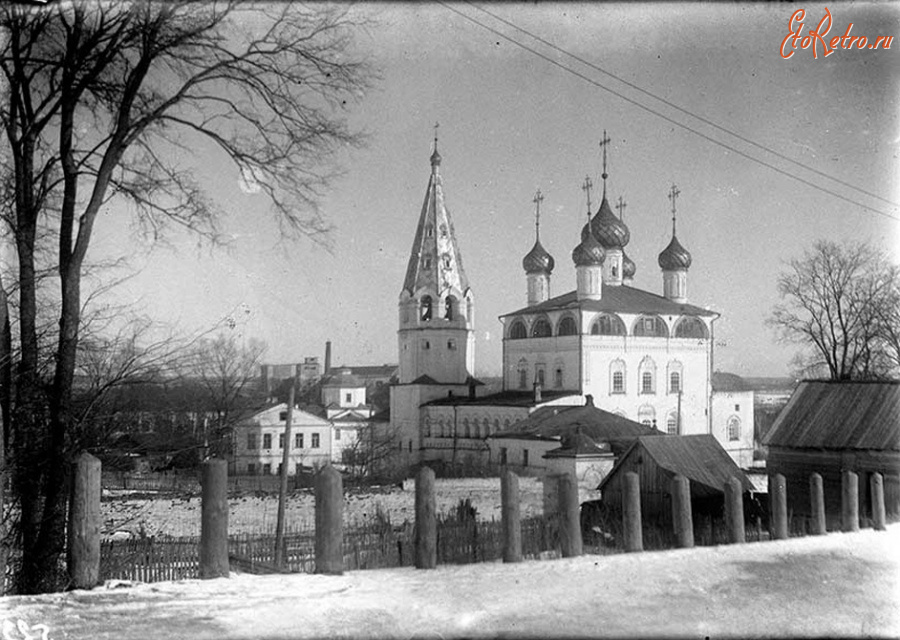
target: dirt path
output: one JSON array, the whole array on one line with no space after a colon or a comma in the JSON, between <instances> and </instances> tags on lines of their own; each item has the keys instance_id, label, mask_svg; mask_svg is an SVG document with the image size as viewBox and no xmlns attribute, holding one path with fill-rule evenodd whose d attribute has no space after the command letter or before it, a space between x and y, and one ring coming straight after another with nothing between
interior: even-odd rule
<instances>
[{"instance_id":1,"label":"dirt path","mask_svg":"<svg viewBox=\"0 0 900 640\"><path fill-rule=\"evenodd\" d=\"M0 599L0 617L9 624L48 625L50 638L144 640L150 638L229 639L319 637L384 638L517 637L646 637L650 636L735 637L897 637L900 633L900 524L885 532L835 533L824 537L674 551L521 563L517 565L489 564L440 567L432 572L403 569L354 572L335 577L307 575L257 577L237 574L228 579L166 583L43 596Z\"/></svg>"}]
</instances>

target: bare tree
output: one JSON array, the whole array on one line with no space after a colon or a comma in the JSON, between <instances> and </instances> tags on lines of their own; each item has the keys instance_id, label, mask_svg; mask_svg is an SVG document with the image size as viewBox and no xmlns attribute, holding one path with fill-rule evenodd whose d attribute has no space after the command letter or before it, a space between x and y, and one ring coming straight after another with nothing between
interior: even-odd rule
<instances>
[{"instance_id":1,"label":"bare tree","mask_svg":"<svg viewBox=\"0 0 900 640\"><path fill-rule=\"evenodd\" d=\"M242 344L232 335L222 333L214 338L201 341L194 350L190 372L200 382L206 397L202 404L204 410L212 415L214 441L227 440L235 422L245 417L243 412L259 398L259 390L257 386L262 358L266 351L266 343L252 338ZM208 445L210 424L204 420L204 438ZM228 451L213 451L220 454Z\"/></svg>"},{"instance_id":2,"label":"bare tree","mask_svg":"<svg viewBox=\"0 0 900 640\"><path fill-rule=\"evenodd\" d=\"M892 355L890 343L891 335L896 339L898 269L882 251L863 243L847 244L819 241L800 259L791 260L789 271L781 274L778 280L778 290L784 302L775 307L769 322L779 333L783 340L803 345L805 349L798 357L802 374L815 375L824 369L832 380L846 380L879 378L896 374L898 362L895 348Z\"/></svg>"},{"instance_id":3,"label":"bare tree","mask_svg":"<svg viewBox=\"0 0 900 640\"><path fill-rule=\"evenodd\" d=\"M216 148L250 187L266 195L284 232L323 241L328 227L315 204L334 175L335 152L360 141L343 120L341 111L358 100L370 77L365 65L351 57L348 45L354 24L352 7L277 3L245 9L236 0L155 2L136 0L130 3L54 2L36 9L8 4L0 5L0 69L8 93L0 108L4 136L2 157L9 158L13 177L12 210L8 217L15 244L18 342L9 405L10 459L19 506L22 563L16 590L26 593L59 588L58 565L63 550L66 503L66 469L72 453L73 385L78 357L82 280L87 254L101 209L124 215L126 202L153 238L175 224L214 240L219 232L219 208L204 192L187 159L201 141ZM43 352L38 330L39 259L43 255L54 257L58 335L49 358ZM44 378L39 364L52 362L52 373Z\"/></svg>"}]
</instances>

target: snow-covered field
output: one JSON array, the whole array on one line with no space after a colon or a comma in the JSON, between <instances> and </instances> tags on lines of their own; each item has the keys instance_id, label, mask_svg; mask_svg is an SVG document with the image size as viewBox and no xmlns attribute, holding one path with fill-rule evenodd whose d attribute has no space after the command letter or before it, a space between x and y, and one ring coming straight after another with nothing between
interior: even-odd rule
<instances>
[{"instance_id":1,"label":"snow-covered field","mask_svg":"<svg viewBox=\"0 0 900 640\"><path fill-rule=\"evenodd\" d=\"M349 572L339 577L307 574L260 576L234 574L228 578L135 585L108 584L92 591L0 598L0 619L5 637L25 638L15 634L17 624L37 639L42 624L50 639L171 640L184 638L218 640L274 638L402 638L593 637L788 638L801 637L900 638L900 525L892 525L887 532L870 531L737 545L505 564L442 565L432 571L407 568Z\"/></svg>"},{"instance_id":2,"label":"snow-covered field","mask_svg":"<svg viewBox=\"0 0 900 640\"><path fill-rule=\"evenodd\" d=\"M200 536L200 497L184 498L131 499L122 497L102 501L103 534L108 536L116 532L126 532L136 535L142 531L147 535ZM388 515L394 524L414 520L415 486L413 480L406 480L403 489L393 486L364 492L355 490L345 491L345 523L363 522L371 518L379 511ZM469 499L480 519L501 518L500 478L477 478L473 479L440 479L436 481L437 511L444 512L455 509L461 500ZM274 533L277 517L277 496L246 495L229 499L229 533ZM289 495L286 507L286 528L291 531L313 528L315 499L311 489ZM522 517L537 515L542 512L542 484L536 478L519 478Z\"/></svg>"}]
</instances>

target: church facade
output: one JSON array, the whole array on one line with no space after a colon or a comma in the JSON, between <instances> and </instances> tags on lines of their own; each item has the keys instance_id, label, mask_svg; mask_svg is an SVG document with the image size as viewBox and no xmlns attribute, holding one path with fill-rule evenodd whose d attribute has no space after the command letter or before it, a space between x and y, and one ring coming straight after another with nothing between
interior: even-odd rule
<instances>
[{"instance_id":1,"label":"church facade","mask_svg":"<svg viewBox=\"0 0 900 640\"><path fill-rule=\"evenodd\" d=\"M511 429L537 408L550 405L581 405L590 394L597 407L669 433L682 435L714 433L712 411L713 324L720 314L687 302L687 276L693 258L677 239L675 223L677 188L672 186L672 238L657 258L661 274L661 295L632 286L636 267L625 252L631 234L621 215L613 214L606 193L606 151L604 134L603 189L599 208L592 213L589 178L583 187L587 195L586 223L571 255L576 271L575 289L553 297L550 285L555 261L540 241L540 191L535 197L535 244L522 260L527 305L503 315L503 387L500 393L480 395L480 384L474 377L474 296L464 269L449 212L445 204L436 139L431 162L432 169L399 302L400 382L391 389L391 422L404 462L442 461L475 467L495 465L485 438Z\"/></svg>"}]
</instances>

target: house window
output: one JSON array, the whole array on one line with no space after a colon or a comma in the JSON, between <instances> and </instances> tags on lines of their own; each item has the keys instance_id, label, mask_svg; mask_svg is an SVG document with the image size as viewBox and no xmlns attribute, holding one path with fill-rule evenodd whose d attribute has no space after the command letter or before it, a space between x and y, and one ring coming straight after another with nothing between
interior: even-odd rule
<instances>
[{"instance_id":1,"label":"house window","mask_svg":"<svg viewBox=\"0 0 900 640\"><path fill-rule=\"evenodd\" d=\"M257 450L257 441L256 434L247 434L247 450Z\"/></svg>"},{"instance_id":2,"label":"house window","mask_svg":"<svg viewBox=\"0 0 900 640\"><path fill-rule=\"evenodd\" d=\"M677 435L678 429L678 421L677 416L674 412L669 414L667 418L666 429L667 434L672 435Z\"/></svg>"},{"instance_id":3,"label":"house window","mask_svg":"<svg viewBox=\"0 0 900 640\"><path fill-rule=\"evenodd\" d=\"M284 446L284 434L282 433L280 434L279 435L279 443L278 448L283 450Z\"/></svg>"},{"instance_id":4,"label":"house window","mask_svg":"<svg viewBox=\"0 0 900 640\"><path fill-rule=\"evenodd\" d=\"M335 429L335 440L341 440L341 429Z\"/></svg>"},{"instance_id":5,"label":"house window","mask_svg":"<svg viewBox=\"0 0 900 640\"><path fill-rule=\"evenodd\" d=\"M535 377L536 383L542 387L544 387L545 381L545 376L543 368L537 368L535 373Z\"/></svg>"},{"instance_id":6,"label":"house window","mask_svg":"<svg viewBox=\"0 0 900 640\"><path fill-rule=\"evenodd\" d=\"M447 343L447 348L452 351L456 350L456 341L453 339L449 339Z\"/></svg>"},{"instance_id":7,"label":"house window","mask_svg":"<svg viewBox=\"0 0 900 640\"><path fill-rule=\"evenodd\" d=\"M345 396L345 402L348 403L352 402L352 393L346 393Z\"/></svg>"},{"instance_id":8,"label":"house window","mask_svg":"<svg viewBox=\"0 0 900 640\"><path fill-rule=\"evenodd\" d=\"M538 338L541 337L548 337L552 335L552 329L550 323L545 319L540 319L536 321L532 330L532 337Z\"/></svg>"},{"instance_id":9,"label":"house window","mask_svg":"<svg viewBox=\"0 0 900 640\"><path fill-rule=\"evenodd\" d=\"M267 463L262 465L264 466L262 471L263 475L271 475L271 464Z\"/></svg>"},{"instance_id":10,"label":"house window","mask_svg":"<svg viewBox=\"0 0 900 640\"><path fill-rule=\"evenodd\" d=\"M651 372L646 371L642 373L641 384L642 394L653 394L653 377Z\"/></svg>"},{"instance_id":11,"label":"house window","mask_svg":"<svg viewBox=\"0 0 900 640\"><path fill-rule=\"evenodd\" d=\"M272 438L271 434L263 434L263 450L270 450L272 447Z\"/></svg>"},{"instance_id":12,"label":"house window","mask_svg":"<svg viewBox=\"0 0 900 640\"><path fill-rule=\"evenodd\" d=\"M740 441L740 420L737 416L733 416L729 418L727 425L727 437L729 441Z\"/></svg>"},{"instance_id":13,"label":"house window","mask_svg":"<svg viewBox=\"0 0 900 640\"><path fill-rule=\"evenodd\" d=\"M320 446L320 434L317 433L313 433L311 437L311 448L319 448Z\"/></svg>"},{"instance_id":14,"label":"house window","mask_svg":"<svg viewBox=\"0 0 900 640\"><path fill-rule=\"evenodd\" d=\"M286 411L281 411L279 414L279 420L284 423L287 419L288 412Z\"/></svg>"},{"instance_id":15,"label":"house window","mask_svg":"<svg viewBox=\"0 0 900 640\"><path fill-rule=\"evenodd\" d=\"M679 372L670 372L670 384L669 393L679 393L682 391L681 384L681 376Z\"/></svg>"},{"instance_id":16,"label":"house window","mask_svg":"<svg viewBox=\"0 0 900 640\"><path fill-rule=\"evenodd\" d=\"M614 371L612 379L612 392L621 394L625 392L624 379L625 377L623 371Z\"/></svg>"},{"instance_id":17,"label":"house window","mask_svg":"<svg viewBox=\"0 0 900 640\"><path fill-rule=\"evenodd\" d=\"M563 371L560 367L555 370L555 388L563 388Z\"/></svg>"},{"instance_id":18,"label":"house window","mask_svg":"<svg viewBox=\"0 0 900 640\"><path fill-rule=\"evenodd\" d=\"M426 340L423 340L423 349L428 350L430 349L430 341Z\"/></svg>"},{"instance_id":19,"label":"house window","mask_svg":"<svg viewBox=\"0 0 900 640\"><path fill-rule=\"evenodd\" d=\"M733 409L737 412L741 411L740 410L740 404L736 404L734 405L735 409Z\"/></svg>"},{"instance_id":20,"label":"house window","mask_svg":"<svg viewBox=\"0 0 900 640\"><path fill-rule=\"evenodd\" d=\"M518 320L512 324L510 331L510 339L523 339L527 337L527 330L524 323Z\"/></svg>"},{"instance_id":21,"label":"house window","mask_svg":"<svg viewBox=\"0 0 900 640\"><path fill-rule=\"evenodd\" d=\"M529 465L529 452L527 449L523 450L523 466L526 467Z\"/></svg>"},{"instance_id":22,"label":"house window","mask_svg":"<svg viewBox=\"0 0 900 640\"><path fill-rule=\"evenodd\" d=\"M296 449L302 449L304 446L304 433L296 433L295 436L295 445L294 445Z\"/></svg>"},{"instance_id":23,"label":"house window","mask_svg":"<svg viewBox=\"0 0 900 640\"><path fill-rule=\"evenodd\" d=\"M508 451L506 447L501 447L500 450L500 464L502 465L506 465L507 463L507 459Z\"/></svg>"},{"instance_id":24,"label":"house window","mask_svg":"<svg viewBox=\"0 0 900 640\"><path fill-rule=\"evenodd\" d=\"M522 368L519 372L519 389L527 389L527 371Z\"/></svg>"},{"instance_id":25,"label":"house window","mask_svg":"<svg viewBox=\"0 0 900 640\"><path fill-rule=\"evenodd\" d=\"M247 466L247 474L253 476L251 475L256 475L256 464L254 463L248 463Z\"/></svg>"},{"instance_id":26,"label":"house window","mask_svg":"<svg viewBox=\"0 0 900 640\"><path fill-rule=\"evenodd\" d=\"M467 438L471 437L470 426L468 418L463 419L463 429L464 437Z\"/></svg>"}]
</instances>

